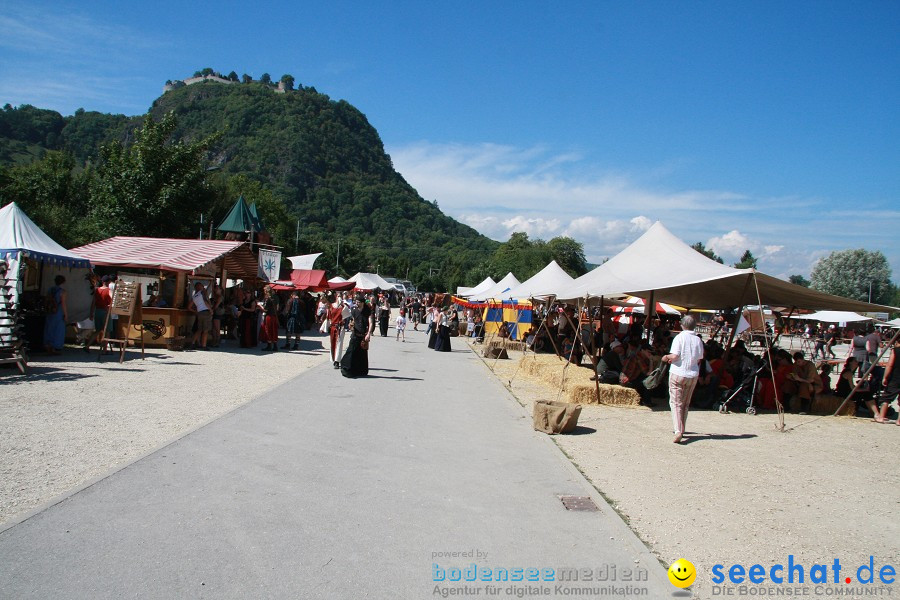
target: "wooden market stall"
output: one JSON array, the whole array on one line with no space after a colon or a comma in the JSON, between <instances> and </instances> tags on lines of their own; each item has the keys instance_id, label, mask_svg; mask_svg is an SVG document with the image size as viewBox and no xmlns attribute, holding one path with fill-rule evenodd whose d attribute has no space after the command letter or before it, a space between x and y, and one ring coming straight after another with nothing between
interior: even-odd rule
<instances>
[{"instance_id":1,"label":"wooden market stall","mask_svg":"<svg viewBox=\"0 0 900 600\"><path fill-rule=\"evenodd\" d=\"M146 346L166 346L172 338L190 334L189 328L193 323L194 315L188 309L190 298L188 291L197 280L209 286L217 279L224 285L228 278L240 279L255 286L259 275L258 261L247 242L227 240L204 240L118 236L72 249L72 253L87 259L95 266L142 270L154 276L154 283L146 283L145 298L155 297L157 301L141 308L141 321L133 325L128 337L136 340L142 337ZM116 331L114 335L126 335L121 331ZM123 279L127 280L128 274L122 274ZM124 327L124 320L117 327Z\"/></svg>"}]
</instances>

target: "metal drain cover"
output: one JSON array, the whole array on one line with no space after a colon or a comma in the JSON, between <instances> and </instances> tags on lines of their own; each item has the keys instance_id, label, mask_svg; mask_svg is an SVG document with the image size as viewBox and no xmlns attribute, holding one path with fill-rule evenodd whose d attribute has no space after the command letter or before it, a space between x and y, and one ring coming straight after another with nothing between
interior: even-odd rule
<instances>
[{"instance_id":1,"label":"metal drain cover","mask_svg":"<svg viewBox=\"0 0 900 600\"><path fill-rule=\"evenodd\" d=\"M594 512L600 511L598 507L590 497L586 496L571 496L563 495L559 497L566 509L571 511Z\"/></svg>"}]
</instances>

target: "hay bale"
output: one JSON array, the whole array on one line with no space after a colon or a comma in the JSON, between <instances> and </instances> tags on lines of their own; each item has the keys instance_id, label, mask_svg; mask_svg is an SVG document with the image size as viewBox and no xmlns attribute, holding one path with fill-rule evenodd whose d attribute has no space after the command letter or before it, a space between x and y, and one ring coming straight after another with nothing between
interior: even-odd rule
<instances>
[{"instance_id":1,"label":"hay bale","mask_svg":"<svg viewBox=\"0 0 900 600\"><path fill-rule=\"evenodd\" d=\"M589 379L593 373L592 369L571 365L564 371L566 363L558 359L555 355L541 354L528 354L521 359L521 369L525 374L546 384L555 389L562 387L563 393L561 398L567 402L579 404L598 404L595 383ZM617 385L599 384L599 402L610 405L632 407L640 407L640 396L635 390Z\"/></svg>"},{"instance_id":2,"label":"hay bale","mask_svg":"<svg viewBox=\"0 0 900 600\"><path fill-rule=\"evenodd\" d=\"M829 415L834 413L844 400L844 397L826 394L817 395L812 405L812 413L815 414ZM839 416L854 416L856 411L856 403L854 399L851 399L842 410Z\"/></svg>"},{"instance_id":3,"label":"hay bale","mask_svg":"<svg viewBox=\"0 0 900 600\"><path fill-rule=\"evenodd\" d=\"M633 389L617 385L599 384L599 403L609 405L625 407L641 407L639 394ZM575 385L565 393L570 402L584 404L598 404L597 392L594 383L590 381L590 385L582 384Z\"/></svg>"}]
</instances>

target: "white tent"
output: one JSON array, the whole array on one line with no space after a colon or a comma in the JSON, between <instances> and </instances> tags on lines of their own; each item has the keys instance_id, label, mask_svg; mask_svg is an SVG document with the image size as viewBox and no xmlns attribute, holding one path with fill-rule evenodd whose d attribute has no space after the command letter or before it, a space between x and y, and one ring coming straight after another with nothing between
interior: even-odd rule
<instances>
[{"instance_id":1,"label":"white tent","mask_svg":"<svg viewBox=\"0 0 900 600\"><path fill-rule=\"evenodd\" d=\"M818 321L828 323L844 323L866 321L871 321L873 318L861 315L851 311L818 311L804 315L795 315L793 318Z\"/></svg>"},{"instance_id":2,"label":"white tent","mask_svg":"<svg viewBox=\"0 0 900 600\"><path fill-rule=\"evenodd\" d=\"M336 276L328 280L330 284L331 283L344 283L348 281L348 280L344 278L339 276Z\"/></svg>"},{"instance_id":3,"label":"white tent","mask_svg":"<svg viewBox=\"0 0 900 600\"><path fill-rule=\"evenodd\" d=\"M893 312L900 309L838 297L787 282L751 269L736 269L716 262L701 254L669 232L661 223L657 222L637 240L607 262L556 291L557 298L564 300L625 294L646 298L653 294L655 301L662 301L686 308L728 308L760 303L775 306L799 307L820 310L847 310L869 312Z\"/></svg>"},{"instance_id":4,"label":"white tent","mask_svg":"<svg viewBox=\"0 0 900 600\"><path fill-rule=\"evenodd\" d=\"M300 255L287 258L292 263L292 269L297 270L312 270L315 260L323 253L316 253L314 254Z\"/></svg>"},{"instance_id":5,"label":"white tent","mask_svg":"<svg viewBox=\"0 0 900 600\"><path fill-rule=\"evenodd\" d=\"M503 299L510 299L524 300L549 296L557 289L570 284L575 280L553 260L539 272L524 282L502 294Z\"/></svg>"},{"instance_id":6,"label":"white tent","mask_svg":"<svg viewBox=\"0 0 900 600\"><path fill-rule=\"evenodd\" d=\"M457 292L457 296L464 297L471 297L474 295L478 295L488 290L497 283L490 277L488 277L477 285L471 288L458 287Z\"/></svg>"},{"instance_id":7,"label":"white tent","mask_svg":"<svg viewBox=\"0 0 900 600\"><path fill-rule=\"evenodd\" d=\"M469 296L469 301L482 302L489 299L500 299L508 296L507 291L521 284L511 272L498 282L483 292Z\"/></svg>"},{"instance_id":8,"label":"white tent","mask_svg":"<svg viewBox=\"0 0 900 600\"><path fill-rule=\"evenodd\" d=\"M8 261L10 274L19 274L22 261L34 262L40 270L39 276L34 278L34 282L39 282L39 291L42 295L52 286L57 275L65 276L68 301L68 315L70 323L88 318L91 301L90 285L85 278L91 267L88 260L69 251L57 243L44 232L13 202L0 209L0 257ZM18 302L18 297L24 290L24 282L20 280L17 287L13 291L13 303Z\"/></svg>"},{"instance_id":9,"label":"white tent","mask_svg":"<svg viewBox=\"0 0 900 600\"><path fill-rule=\"evenodd\" d=\"M377 289L386 290L392 290L394 289L393 285L387 282L377 274L360 272L351 277L349 280L356 283L355 289L368 291Z\"/></svg>"},{"instance_id":10,"label":"white tent","mask_svg":"<svg viewBox=\"0 0 900 600\"><path fill-rule=\"evenodd\" d=\"M888 321L887 320L886 324L893 328L900 328L900 318L899 318Z\"/></svg>"}]
</instances>

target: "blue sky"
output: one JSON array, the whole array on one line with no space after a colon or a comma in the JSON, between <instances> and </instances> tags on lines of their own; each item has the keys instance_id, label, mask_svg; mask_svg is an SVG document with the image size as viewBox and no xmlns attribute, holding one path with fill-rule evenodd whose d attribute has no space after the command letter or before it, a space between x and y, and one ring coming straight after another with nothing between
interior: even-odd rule
<instances>
[{"instance_id":1,"label":"blue sky","mask_svg":"<svg viewBox=\"0 0 900 600\"><path fill-rule=\"evenodd\" d=\"M54 2L6 0L0 22L0 103L32 104L70 114L77 108L129 114L145 113L167 79L183 78L204 67L253 75L291 73L297 81L357 106L377 129L398 170L429 200L437 200L443 211L498 240L521 230L542 238L568 234L583 242L590 261L612 256L658 219L688 243L703 241L732 263L747 248L760 258L760 269L778 276L808 274L815 261L831 251L859 247L885 252L899 281L900 277L900 2L586 2L326 3Z\"/></svg>"}]
</instances>

